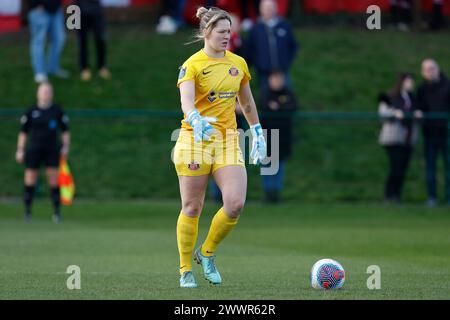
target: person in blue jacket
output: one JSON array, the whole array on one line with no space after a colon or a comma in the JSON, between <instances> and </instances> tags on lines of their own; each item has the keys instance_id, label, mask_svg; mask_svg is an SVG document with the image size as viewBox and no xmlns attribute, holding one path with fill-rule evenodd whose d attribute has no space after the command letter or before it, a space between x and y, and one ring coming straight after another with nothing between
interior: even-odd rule
<instances>
[{"instance_id":1,"label":"person in blue jacket","mask_svg":"<svg viewBox=\"0 0 450 320\"><path fill-rule=\"evenodd\" d=\"M262 0L260 3L260 17L251 29L245 44L245 57L249 64L255 67L258 77L260 89L264 89L268 87L268 78L272 70L281 70L286 76L287 85L291 87L291 78L289 74L290 68L299 48L292 29L287 20L277 15L278 8L277 2L273 0Z\"/></svg>"}]
</instances>

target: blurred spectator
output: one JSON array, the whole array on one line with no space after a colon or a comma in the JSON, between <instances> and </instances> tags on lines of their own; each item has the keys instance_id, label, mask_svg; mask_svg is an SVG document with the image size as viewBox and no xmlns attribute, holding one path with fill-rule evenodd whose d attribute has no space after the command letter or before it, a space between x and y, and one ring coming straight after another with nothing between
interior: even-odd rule
<instances>
[{"instance_id":1,"label":"blurred spectator","mask_svg":"<svg viewBox=\"0 0 450 320\"><path fill-rule=\"evenodd\" d=\"M261 89L267 89L268 83L268 76L272 70L279 69L285 74L287 85L291 86L291 78L289 74L290 68L298 50L298 46L291 27L284 18L277 16L277 3L273 0L262 0L260 4L260 12L261 16L252 28L245 44L245 56L249 64L253 65L256 69L258 76L258 81Z\"/></svg>"},{"instance_id":2,"label":"blurred spectator","mask_svg":"<svg viewBox=\"0 0 450 320\"><path fill-rule=\"evenodd\" d=\"M162 34L166 34L170 35L175 33L180 27L184 25L183 14L186 3L186 0L162 0L162 8L158 24L156 28L157 33Z\"/></svg>"},{"instance_id":3,"label":"blurred spectator","mask_svg":"<svg viewBox=\"0 0 450 320\"><path fill-rule=\"evenodd\" d=\"M433 0L433 6L431 15L429 23L429 28L432 30L438 30L443 28L444 26L443 5L443 0Z\"/></svg>"},{"instance_id":4,"label":"blurred spectator","mask_svg":"<svg viewBox=\"0 0 450 320\"><path fill-rule=\"evenodd\" d=\"M433 208L437 203L436 173L437 169L437 160L440 152L443 154L446 173L444 177L448 176L450 168L448 166L448 137L447 120L443 119L426 119L423 125L423 131L425 142L426 175L428 195L428 205ZM425 113L432 112L438 112L448 116L450 109L450 83L446 76L440 72L437 62L431 59L427 59L422 62L422 75L425 80L419 87L417 93L417 98L418 108ZM447 192L446 197L447 204L450 204L450 186L446 185ZM447 178L446 184L450 183Z\"/></svg>"},{"instance_id":5,"label":"blurred spectator","mask_svg":"<svg viewBox=\"0 0 450 320\"><path fill-rule=\"evenodd\" d=\"M410 27L412 21L412 17L411 0L391 0L390 2L391 6L391 10L392 22L399 30L404 31L408 31Z\"/></svg>"},{"instance_id":6,"label":"blurred spectator","mask_svg":"<svg viewBox=\"0 0 450 320\"><path fill-rule=\"evenodd\" d=\"M250 14L250 10L249 5L251 1L256 12L256 16L260 16L259 15L260 0L252 0L254 1L247 0L243 0L245 1L240 1L241 5L242 19L242 27L243 31L247 31L250 30L253 25L253 21Z\"/></svg>"},{"instance_id":7,"label":"blurred spectator","mask_svg":"<svg viewBox=\"0 0 450 320\"><path fill-rule=\"evenodd\" d=\"M60 190L58 184L58 170L60 157L68 158L70 139L68 124L68 119L61 108L53 103L53 91L52 86L48 83L44 83L39 85L37 93L37 103L26 111L26 112L21 118L21 129L18 138L16 156L16 162L25 164L24 185L24 193L25 219L27 222L31 220L32 213L31 209L40 166L44 165L46 169L46 175L51 191L51 197L54 208L53 220L56 224L61 221L60 202ZM58 134L58 129L62 130L62 147L59 141Z\"/></svg>"},{"instance_id":8,"label":"blurred spectator","mask_svg":"<svg viewBox=\"0 0 450 320\"><path fill-rule=\"evenodd\" d=\"M205 5L207 8L210 7L217 7L217 0L206 0Z\"/></svg>"},{"instance_id":9,"label":"blurred spectator","mask_svg":"<svg viewBox=\"0 0 450 320\"><path fill-rule=\"evenodd\" d=\"M398 203L401 199L402 190L406 174L413 150L418 138L418 125L417 120L422 117L422 113L416 110L415 102L413 97L414 81L411 74L404 73L399 76L393 89L387 94L380 95L378 112L383 121L383 125L379 137L379 142L385 149L389 159L390 168L388 177L385 184L385 201L389 203ZM407 113L412 113L414 118L404 115Z\"/></svg>"},{"instance_id":10,"label":"blurred spectator","mask_svg":"<svg viewBox=\"0 0 450 320\"><path fill-rule=\"evenodd\" d=\"M237 13L239 10L242 18L242 23L241 27L244 32L250 30L253 25L253 21L251 11L251 5L255 12L256 16L259 16L259 10L260 0L243 0L239 1L215 0L207 0L206 3L207 6L217 6L224 9L228 10L228 11ZM233 2L239 3L237 4Z\"/></svg>"},{"instance_id":11,"label":"blurred spectator","mask_svg":"<svg viewBox=\"0 0 450 320\"><path fill-rule=\"evenodd\" d=\"M97 66L100 77L104 79L110 79L111 75L106 65L106 50L105 27L105 22L101 0L75 0L75 4L79 6L81 11L81 28L78 32L79 54L79 59L81 74L81 79L84 81L90 81L92 76L89 66L88 57L88 36L90 31L93 32L95 41L97 58Z\"/></svg>"},{"instance_id":12,"label":"blurred spectator","mask_svg":"<svg viewBox=\"0 0 450 320\"><path fill-rule=\"evenodd\" d=\"M29 6L28 18L31 37L30 38L30 49L32 65L34 73L34 78L37 83L47 82L49 74L62 78L68 78L69 75L67 71L60 68L60 57L65 41L65 30L64 15L62 9L61 0L28 0ZM50 41L47 60L45 57L45 47L48 36Z\"/></svg>"},{"instance_id":13,"label":"blurred spectator","mask_svg":"<svg viewBox=\"0 0 450 320\"><path fill-rule=\"evenodd\" d=\"M230 39L228 43L227 50L228 50L238 55L242 55L242 40L240 35L241 29L241 25L240 20L238 16L234 14L230 14L231 19L232 21L231 28L231 32Z\"/></svg>"},{"instance_id":14,"label":"blurred spectator","mask_svg":"<svg viewBox=\"0 0 450 320\"><path fill-rule=\"evenodd\" d=\"M292 152L292 116L298 107L294 93L286 86L285 77L282 71L276 70L270 74L268 81L269 83L268 89L261 92L260 109L263 113L261 123L263 128L267 129L267 136L268 156L273 157L272 151L271 130L275 129L279 130L279 171L274 175L262 175L262 182L265 195L265 202L274 203L280 201L280 194L283 188L286 163Z\"/></svg>"}]
</instances>

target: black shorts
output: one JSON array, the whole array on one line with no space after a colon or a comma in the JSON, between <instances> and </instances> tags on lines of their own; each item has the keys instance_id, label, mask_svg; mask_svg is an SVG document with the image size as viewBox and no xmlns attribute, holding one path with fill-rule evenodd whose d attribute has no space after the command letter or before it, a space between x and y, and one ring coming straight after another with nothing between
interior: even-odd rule
<instances>
[{"instance_id":1,"label":"black shorts","mask_svg":"<svg viewBox=\"0 0 450 320\"><path fill-rule=\"evenodd\" d=\"M26 168L33 169L39 169L42 163L46 167L52 167L56 168L59 167L60 152L60 148L56 147L52 148L34 148L32 147L26 151L25 156L25 164Z\"/></svg>"}]
</instances>

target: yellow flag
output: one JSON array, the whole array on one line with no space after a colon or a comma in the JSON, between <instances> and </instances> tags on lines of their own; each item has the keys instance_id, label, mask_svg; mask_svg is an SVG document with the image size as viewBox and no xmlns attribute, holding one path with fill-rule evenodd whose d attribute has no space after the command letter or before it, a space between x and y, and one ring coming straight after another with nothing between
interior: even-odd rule
<instances>
[{"instance_id":1,"label":"yellow flag","mask_svg":"<svg viewBox=\"0 0 450 320\"><path fill-rule=\"evenodd\" d=\"M75 186L71 172L66 159L62 158L60 160L59 170L58 183L60 190L60 197L62 205L71 205L74 197L75 191Z\"/></svg>"}]
</instances>

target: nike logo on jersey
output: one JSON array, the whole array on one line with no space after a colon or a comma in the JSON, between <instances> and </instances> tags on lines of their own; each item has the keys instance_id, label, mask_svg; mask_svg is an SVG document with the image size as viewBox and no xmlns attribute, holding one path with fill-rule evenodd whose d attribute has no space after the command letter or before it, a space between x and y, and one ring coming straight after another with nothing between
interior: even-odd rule
<instances>
[{"instance_id":1,"label":"nike logo on jersey","mask_svg":"<svg viewBox=\"0 0 450 320\"><path fill-rule=\"evenodd\" d=\"M204 69L202 73L204 74L202 75L206 75L212 72L212 70L211 70L207 72L206 73Z\"/></svg>"}]
</instances>

